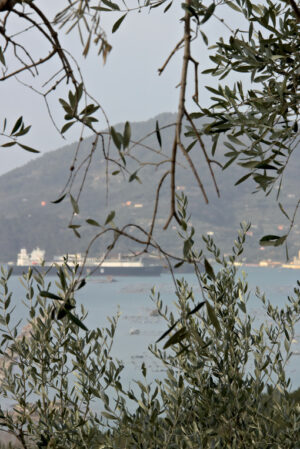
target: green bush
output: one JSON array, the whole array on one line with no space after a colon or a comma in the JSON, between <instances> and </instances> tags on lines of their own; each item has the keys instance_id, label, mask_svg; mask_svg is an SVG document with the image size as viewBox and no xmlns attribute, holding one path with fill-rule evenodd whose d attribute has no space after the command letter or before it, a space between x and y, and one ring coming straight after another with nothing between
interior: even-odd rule
<instances>
[{"instance_id":1,"label":"green bush","mask_svg":"<svg viewBox=\"0 0 300 449\"><path fill-rule=\"evenodd\" d=\"M109 355L117 322L116 318L111 319L109 328L102 330L98 328L90 331L83 330L86 313L82 306L79 314L70 314L75 305L74 292L79 286L75 279L75 272L60 268L57 285L58 291L55 295L49 291L51 284L45 284L46 280L41 276L30 271L22 280L27 290L25 304L28 310L27 324L24 328L24 323L11 324L13 317L13 310L7 284L10 274L5 274L3 269L0 283L3 291L0 298L1 350L0 372L1 376L0 390L1 404L5 401L13 404L10 409L0 408L0 428L13 435L23 448L51 447L56 448L93 448L99 440L100 428L103 418L95 413L95 401L106 401L106 392L109 387L117 382L122 366L114 363ZM52 298L52 303L47 298Z\"/></svg>"},{"instance_id":2,"label":"green bush","mask_svg":"<svg viewBox=\"0 0 300 449\"><path fill-rule=\"evenodd\" d=\"M164 379L148 382L146 365L141 366L143 381L137 381L137 391L123 389L120 378L122 366L111 359L110 351L118 318L112 318L108 329L85 330L86 310L76 311L74 294L83 284L76 280L76 273L67 267L58 271L57 292L53 294L51 285L40 275L30 272L22 278L27 291L26 300L29 318L25 328L11 323L14 317L7 282L10 275L2 271L1 285L3 292L0 299L1 311L1 374L0 397L13 403L13 408L0 407L0 429L14 435L21 448L100 448L104 449L239 448L300 448L300 416L299 391L290 394L291 384L285 373L286 364L290 357L295 323L299 320L300 290L295 288L295 299L289 297L289 304L280 309L274 306L258 293L268 317L258 329L247 311L249 296L247 280L238 278L235 263L242 251L248 226L243 224L231 256L224 259L210 237L204 237L208 252L215 260L214 267L194 249L193 228L183 225L184 251L191 262L201 256L206 270L202 273L195 264L201 296L192 289L184 279L175 280L176 315L164 307L159 293L151 292L160 315L166 319L166 331L150 350L160 361L165 370ZM185 208L187 204L182 203L182 221L186 219Z\"/></svg>"},{"instance_id":3,"label":"green bush","mask_svg":"<svg viewBox=\"0 0 300 449\"><path fill-rule=\"evenodd\" d=\"M166 377L151 388L147 385L145 368L145 384L139 383L140 395L129 392L128 397L136 402L137 408L134 413L129 413L124 400L118 425L112 429L112 434L107 441L107 448L268 448L300 448L300 407L293 394L289 395L290 383L285 374L286 361L290 358L294 324L299 320L300 300L299 290L295 289L296 299L289 298L289 304L281 309L276 308L261 295L261 300L271 324L264 323L256 330L251 316L247 313L248 285L244 279L236 279L235 255L228 259L220 258L220 253L210 238L206 238L206 244L219 266L217 273L206 261L206 273L197 275L203 298L199 300L185 280L176 280L178 320L162 306L161 298L157 295L157 308L166 320L170 331L164 338L164 348L160 349L158 344L150 349L161 361L166 370ZM235 246L234 253L240 254L248 227L243 227Z\"/></svg>"}]
</instances>

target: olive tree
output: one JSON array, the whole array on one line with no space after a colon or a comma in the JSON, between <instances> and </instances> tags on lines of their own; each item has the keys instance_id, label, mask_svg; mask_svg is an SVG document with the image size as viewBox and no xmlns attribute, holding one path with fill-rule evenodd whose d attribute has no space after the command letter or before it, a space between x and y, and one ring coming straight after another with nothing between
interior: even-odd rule
<instances>
[{"instance_id":1,"label":"olive tree","mask_svg":"<svg viewBox=\"0 0 300 449\"><path fill-rule=\"evenodd\" d=\"M169 312L160 294L153 288L151 295L159 313L165 320L167 329L149 349L158 360L164 372L160 380L149 379L146 363L141 366L142 379L136 381L137 389L125 388L122 384L122 365L109 356L116 325L116 319L111 320L109 328L88 330L84 323L86 311L76 309L76 269L58 267L58 280L55 287L39 274L31 271L23 277L28 315L22 323L15 323L13 299L7 284L10 274L2 271L1 284L0 342L1 346L0 373L0 430L15 437L16 445L23 448L100 448L104 449L131 448L239 448L268 447L297 449L300 444L300 403L290 392L290 380L286 374L286 363L291 359L295 324L299 321L300 291L298 286L286 306L276 307L258 291L265 315L259 323L248 311L250 295L245 277L238 278L235 264L242 252L248 225L243 223L230 256L224 258L209 235L203 237L207 250L213 257L216 265L214 269L205 258L205 272L200 272L195 265L199 289L192 288L184 279L174 279L174 295L177 299L175 312ZM187 222L186 198L178 198L178 212L182 219L182 236ZM186 256L195 257L197 249L192 242Z\"/></svg>"},{"instance_id":2,"label":"olive tree","mask_svg":"<svg viewBox=\"0 0 300 449\"><path fill-rule=\"evenodd\" d=\"M141 394L125 390L119 380L120 367L109 359L110 344L101 330L87 331L83 322L85 313L74 312L76 290L83 285L80 268L69 282L62 270L57 293L38 275L34 278L38 286L33 288L32 272L27 277L28 289L30 337L20 334L17 326L10 326L10 298L7 288L7 275L2 276L2 372L1 394L12 398L16 405L14 413L1 409L0 425L15 436L23 447L133 447L181 447L204 448L299 447L299 408L289 394L290 384L285 372L286 363L290 357L294 326L299 319L299 288L295 289L295 298L280 310L261 297L272 324L262 324L257 330L247 310L247 283L236 278L235 262L241 253L247 227L243 225L230 258L223 258L211 238L204 237L206 250L194 248L194 228L188 225L187 198L176 198L176 175L181 168L180 157L185 161L197 183L204 202L208 199L197 162L202 158L215 186L216 194L220 194L214 171L220 164L223 169L236 162L246 169L245 175L237 180L238 184L251 177L258 187L268 194L276 183L281 185L285 169L299 144L299 7L295 1L268 1L261 5L251 0L211 1L186 0L183 4L182 36L174 45L159 71L161 76L175 53L182 52L177 117L173 124L174 136L171 148L163 148L159 122L153 132L157 138L157 147L147 150L167 153L166 170L153 184L155 195L152 220L148 229L130 221L121 229L114 223L115 211L111 212L102 225L89 216L85 221L98 230L86 251L99 239L111 235L105 256L115 247L121 235L140 243L142 252L155 247L169 261L194 263L201 293L200 301L184 280L174 282L178 303L178 318L163 308L160 296L156 297L158 312L167 319L167 330L151 349L167 369L165 379L152 386L139 382ZM166 15L173 4L173 0L138 1L135 6L116 0L73 0L61 5L54 20L49 20L36 0L10 1L0 1L1 39L0 58L3 82L22 73L37 75L39 67L55 60L59 63L40 93L48 106L48 96L55 95L58 85L66 91L58 100L65 113L63 126L57 125L49 107L49 115L59 133L66 134L70 127L79 126L79 134L86 128L94 135L89 153L82 163L77 163L82 144L81 137L64 186L55 203L70 200L73 210L69 226L79 238L81 225L76 222L85 182L93 156L100 147L107 164L115 167L114 174L136 183L142 178L144 165L137 160L135 169L130 163L132 150L135 145L148 149L142 142L132 142L130 124L126 122L123 132L116 131L107 118L107 131L99 129L99 113L106 117L100 103L89 95L79 67L60 42L61 33L78 31L84 55L88 56L91 45L96 45L105 62L111 50L108 33L102 29L101 15L112 14L116 17L112 30L113 34L126 24L126 17L135 10L146 11L159 7ZM174 219L183 238L183 255L174 257L157 244L154 235L162 185L169 181L169 207L162 227L166 230ZM213 95L210 107L201 104L201 88L198 77L199 66L193 44L197 41L209 53L213 65L203 72L220 80L219 87L206 86ZM36 57L10 29L12 17L23 23L24 33L29 27L48 43L49 51ZM31 130L21 116L11 127L3 120L4 148L17 145L28 151L38 151L22 143L22 137ZM281 210L290 223L290 230L283 236L269 235L262 237L261 244L278 246L286 241L295 221L298 203L291 217L279 202ZM211 43L205 32L206 23L213 21L225 27L227 36ZM249 75L254 87L246 90L241 80L229 86L224 80L231 71ZM233 29L224 20L224 7L243 18L242 29ZM110 386L115 387L117 399L112 406L105 390ZM90 405L95 397L102 400L98 415ZM228 148L226 164L219 161L220 148ZM78 189L74 191L74 180L81 172L83 176ZM72 386L73 373L79 375L79 390ZM189 109L187 99L191 88L195 107ZM211 266L205 254L210 254L218 267L218 271ZM128 411L127 400L137 403L134 411ZM113 144L117 150L117 157L112 157L110 149ZM198 261L203 262L205 273L199 273ZM114 320L107 336L114 336ZM192 86L187 72L193 68ZM190 139L188 145L183 138L184 134ZM146 379L146 366L141 367Z\"/></svg>"},{"instance_id":3,"label":"olive tree","mask_svg":"<svg viewBox=\"0 0 300 449\"><path fill-rule=\"evenodd\" d=\"M176 207L176 175L181 169L181 160L190 170L205 204L209 201L199 166L199 161L210 174L217 194L221 195L214 170L224 169L235 161L246 169L245 175L236 181L237 185L251 177L258 187L269 194L275 184L279 182L278 201L285 169L299 143L298 117L299 105L299 7L294 0L267 1L262 5L249 0L188 1L182 3L183 16L178 24L182 31L182 38L173 46L159 70L159 75L166 76L166 68L175 54L181 54L181 73L178 80L178 106L176 121L167 125L174 128L173 144L167 149L162 143L159 122L153 132L157 137L157 148L150 148L141 141L132 142L130 125L127 121L123 133L117 132L111 125L101 105L101 90L98 99L92 98L89 94L79 66L68 50L61 43L62 33L76 33L82 46L83 55L89 57L90 46L95 46L104 63L113 49L109 42L110 32L117 33L120 27L125 27L128 14L159 9L167 15L175 3L171 0L143 0L133 5L124 1L94 0L77 0L60 3L54 19L47 17L38 1L19 0L15 1L2 1L0 6L1 34L0 60L2 71L1 81L5 83L9 78L32 74L34 80L38 79L40 67L49 67L48 76L41 87L19 80L42 96L47 106L50 119L60 134L67 135L69 127L78 127L79 139L74 158L70 163L70 172L56 202L71 200L73 215L69 223L70 228L79 238L82 224L73 217L78 213L85 182L91 162L96 151L101 151L107 163L107 189L110 166L114 176L123 176L125 180L135 183L141 180L146 161L131 153L134 147L147 151L163 152L164 158L155 163L159 167L163 162L165 169L158 179L153 178L152 186L155 196L151 223L142 229L134 222L120 229L113 223L114 213L110 214L91 243L111 235L108 253L122 234L141 245L141 252L152 246L162 252L153 238L162 186L169 181L170 210L165 215L163 228L167 229L172 219L180 223ZM38 151L22 143L23 135L29 133L30 127L21 116L12 126L4 119L2 136L7 138L2 146L7 147L18 145L29 151ZM262 237L261 244L278 246L286 241L295 221L298 204L290 217L280 201L279 206L289 223L289 230L282 236L272 234ZM54 98L58 89L62 98L57 98L65 113L63 124L57 122L52 113L49 98ZM46 52L33 48L23 40L23 34L31 31L49 47ZM83 161L79 160L83 130L87 130L94 136L89 153ZM199 47L210 55L212 66L202 70L200 83L198 53L195 49ZM224 37L209 42L206 31L209 23L224 29ZM253 88L245 88L242 81L226 83L226 77L233 72L250 78ZM103 29L102 15L112 15L115 19L112 31ZM204 74L219 78L219 87L204 86ZM205 88L213 94L210 107L202 104L201 94ZM241 26L234 30L226 20L229 14L236 14ZM103 132L98 125L100 116L106 120L107 130ZM94 227L100 225L91 217L86 217L84 223ZM11 32L17 20L24 31L16 33ZM224 163L222 151L226 146L228 162ZM74 179L80 176L81 180L75 189ZM117 149L117 156L112 156L112 145ZM183 140L184 133L190 140ZM191 96L194 107L188 101Z\"/></svg>"},{"instance_id":4,"label":"olive tree","mask_svg":"<svg viewBox=\"0 0 300 449\"><path fill-rule=\"evenodd\" d=\"M248 304L253 293L249 291L245 274L239 278L235 263L243 251L243 246L249 225L243 222L230 256L224 258L210 236L202 236L207 250L214 258L215 270L205 259L205 272L199 272L195 266L199 286L198 291L190 287L184 278L174 280L176 300L176 315L164 306L162 297L158 291L152 290L152 297L161 316L166 320L167 329L150 349L165 367L165 377L149 384L146 367L142 365L143 382L138 381L139 393L129 390L124 397L120 415L116 412L110 419L118 419L118 427L113 426L106 438L108 448L160 447L165 448L232 448L275 447L298 448L300 443L300 413L299 402L290 393L290 380L286 374L286 365L292 355L292 342L295 331L294 326L299 321L300 291L298 285L287 305L280 308L274 305L258 289L256 293L266 314L260 320L248 311ZM186 197L181 197L176 204L184 226L188 222ZM190 256L195 258L196 246L193 242L189 247ZM127 406L128 400L134 401L136 409L133 413Z\"/></svg>"},{"instance_id":5,"label":"olive tree","mask_svg":"<svg viewBox=\"0 0 300 449\"><path fill-rule=\"evenodd\" d=\"M74 288L76 269L72 270L68 266L58 268L56 287L56 295L48 290L53 286L40 273L29 271L21 280L24 287L24 302L27 312L26 320L17 323L14 317L15 300L8 287L11 271L7 273L2 269L0 282L1 286L0 310L0 420L1 440L5 434L12 435L18 447L27 448L66 448L96 448L101 436L102 411L109 408L107 391L113 386L118 385L122 366L118 361L113 361L110 355L118 317L111 318L106 329L87 329L83 322L87 314L83 307L71 314L76 304L75 298L78 286Z\"/></svg>"}]
</instances>

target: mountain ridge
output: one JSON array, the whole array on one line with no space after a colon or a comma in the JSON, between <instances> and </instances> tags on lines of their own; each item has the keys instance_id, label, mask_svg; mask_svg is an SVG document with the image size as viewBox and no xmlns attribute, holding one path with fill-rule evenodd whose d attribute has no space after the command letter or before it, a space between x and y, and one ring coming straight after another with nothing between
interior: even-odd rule
<instances>
[{"instance_id":1,"label":"mountain ridge","mask_svg":"<svg viewBox=\"0 0 300 449\"><path fill-rule=\"evenodd\" d=\"M59 254L80 252L84 251L93 235L94 229L86 224L86 218L92 218L103 224L110 210L116 210L116 225L120 226L129 220L149 228L155 199L154 178L158 180L166 169L173 138L173 127L162 129L164 125L175 119L175 114L164 113L145 121L131 124L132 139L137 142L144 136L152 132L143 142L145 147L136 145L132 151L132 158L128 160L128 168L131 174L138 168L136 157L141 160L144 168L136 173L142 179L142 185L136 180L129 182L130 176L124 179L120 174L112 177L111 173L117 168L109 168L109 205L106 204L106 166L100 144L97 149L87 177L86 185L80 205L80 213L74 222L81 226L79 231L82 236L79 240L67 226L72 212L70 201L66 199L61 204L52 204L59 196L69 174L76 142L50 152L0 176L0 246L2 262L15 261L18 251L24 247L30 251L37 246L45 249L47 259ZM192 179L190 170L183 168L186 164L183 158L179 157L177 180L178 193L184 192L190 199L193 226L197 229L197 242L201 240L199 236L208 232L213 233L224 252L230 251L240 220L251 220L254 225L250 233L246 256L251 261L269 257L284 259L284 251L278 248L269 248L260 252L258 241L261 236L268 233L284 232L288 224L275 202L261 193L250 195L255 186L250 180L236 187L233 185L244 172L240 167L233 166L224 171L216 166L215 174L221 193L221 199L218 199L203 156L196 152L195 162L201 179L207 191L210 202L206 207L196 182ZM155 236L161 245L169 249L173 248L180 253L181 243L177 238L176 223L172 222L169 231L161 231L169 211L169 180L162 186ZM289 211L297 200L293 196L297 190L298 157L297 164L293 164L288 175L284 194L284 203ZM295 253L300 245L299 233L296 227L290 240L291 256ZM134 243L121 238L118 250L125 252L138 249ZM82 142L81 161L86 155L94 136L90 136ZM110 241L101 243L97 242L92 248L91 254L100 254ZM162 151L159 146L155 130L157 120L161 129ZM112 145L110 154L113 159L118 156L118 150ZM124 124L120 123L114 127L119 132L123 132ZM81 186L78 178L74 184L75 192ZM148 147L153 147L154 151L149 151ZM283 226L282 230L278 231L278 226Z\"/></svg>"}]
</instances>

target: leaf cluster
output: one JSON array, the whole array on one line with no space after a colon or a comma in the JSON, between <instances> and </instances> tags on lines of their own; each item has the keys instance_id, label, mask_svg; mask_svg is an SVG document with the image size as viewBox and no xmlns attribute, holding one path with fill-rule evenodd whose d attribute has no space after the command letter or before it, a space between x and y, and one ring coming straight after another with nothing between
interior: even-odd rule
<instances>
[{"instance_id":1,"label":"leaf cluster","mask_svg":"<svg viewBox=\"0 0 300 449\"><path fill-rule=\"evenodd\" d=\"M50 293L51 286L42 275L30 271L21 279L26 291L25 305L28 311L27 324L21 322L14 324L11 319L13 312L12 296L7 285L11 272L6 273L2 268L0 310L0 395L1 399L0 414L0 430L7 432L15 437L21 447L40 448L44 447L67 448L91 448L100 442L102 419L95 407L96 403L104 403L106 411L110 409L107 390L118 381L122 365L111 360L110 354L112 342L115 333L117 318L110 319L110 325L105 329L94 329L89 331L83 324L87 314L82 306L81 311L70 314L70 309L76 310L74 295L70 296L71 291L79 287L67 268L66 273L60 272L56 284L58 294ZM67 313L61 313L62 309L62 303Z\"/></svg>"},{"instance_id":2,"label":"leaf cluster","mask_svg":"<svg viewBox=\"0 0 300 449\"><path fill-rule=\"evenodd\" d=\"M165 377L150 385L147 381L145 367L142 367L144 382L138 382L139 394L131 390L126 395L136 403L136 410L130 413L124 403L120 419L107 440L107 447L112 448L156 447L207 448L215 447L224 448L282 447L297 448L300 442L300 408L295 405L293 396L289 394L290 382L285 373L285 366L291 355L291 344L294 326L299 320L300 302L299 289L295 289L295 299L290 298L289 305L284 308L275 307L260 294L270 324L264 323L256 328L254 317L246 310L250 295L246 279L237 279L237 270L233 263L237 257L234 253L230 258L220 258L220 254L211 239L207 243L207 250L213 254L218 268L216 273L208 262L205 271L200 277L202 298L183 280L176 279L177 312L180 318L176 320L174 314L164 307L159 293L151 292L160 315L165 318L169 328L150 349L165 367ZM163 339L167 339L161 350L160 345Z\"/></svg>"},{"instance_id":3,"label":"leaf cluster","mask_svg":"<svg viewBox=\"0 0 300 449\"><path fill-rule=\"evenodd\" d=\"M298 125L299 115L299 79L300 61L298 56L299 40L299 32L297 18L292 14L287 2L274 2L268 1L263 6L247 0L237 0L226 4L246 20L248 31L233 31L227 42L222 38L214 45L214 51L210 58L214 67L204 70L203 74L209 74L223 80L228 74L233 72L249 75L253 87L245 89L242 80L232 86L222 83L216 88L205 86L211 93L212 106L208 109L203 107L201 113L196 113L197 117L206 116L210 120L200 131L205 134L211 135L214 142L213 154L218 146L218 135L223 134L225 138L224 144L228 150L225 154L227 160L224 169L235 161L248 172L235 183L239 184L250 177L255 181L257 188L269 193L278 180L280 189L283 173L292 153L296 148L299 137Z\"/></svg>"}]
</instances>

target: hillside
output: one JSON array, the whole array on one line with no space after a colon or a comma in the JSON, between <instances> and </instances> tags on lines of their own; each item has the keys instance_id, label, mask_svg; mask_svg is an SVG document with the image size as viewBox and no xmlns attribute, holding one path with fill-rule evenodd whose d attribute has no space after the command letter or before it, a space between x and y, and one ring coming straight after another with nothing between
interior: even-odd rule
<instances>
[{"instance_id":1,"label":"hillside","mask_svg":"<svg viewBox=\"0 0 300 449\"><path fill-rule=\"evenodd\" d=\"M116 210L116 224L137 223L149 226L155 197L154 185L166 169L168 156L172 145L173 132L171 127L161 131L162 141L162 151L160 149L155 135L146 139L143 144L155 148L158 152L149 152L145 147L135 146L132 152L133 157L128 166L131 173L138 167L135 158L150 162L138 174L143 183L135 181L130 182L121 175L111 176L117 167L110 166L108 205L106 201L106 165L103 157L102 146L98 146L90 168L76 223L83 225L80 231L82 237L78 239L71 230L67 228L71 213L70 201L66 198L60 205L50 203L57 198L66 182L76 147L75 143L44 155L27 164L0 177L0 246L2 262L14 260L20 248L24 247L31 251L34 247L38 246L46 250L47 260L58 254L84 251L94 231L85 222L86 218L92 218L103 224L109 210ZM251 221L253 235L249 237L246 255L248 259L253 261L269 257L284 260L285 254L281 248L260 251L258 241L261 236L267 233L284 233L288 223L273 199L264 197L261 193L251 194L255 185L250 181L235 187L234 183L245 173L238 167L232 166L223 172L217 165L215 169L217 181L221 192L220 200L217 196L205 162L200 155L197 165L203 183L208 194L209 204L205 205L199 189L186 166L186 162L181 160L176 181L180 191L184 191L190 199L192 218L192 222L200 236L213 231L217 242L225 252L230 249L241 220ZM161 230L169 212L169 180L162 189L156 232L158 241L169 248L180 250L175 223L171 222L170 233ZM287 210L291 211L297 199L299 164L300 160L299 156L290 164L281 200ZM146 122L132 123L132 140L137 141L155 129L155 123L158 118L161 128L165 124L174 121L174 114L162 114ZM289 242L290 256L294 255L300 247L300 232L296 226ZM83 141L79 160L84 160L92 141L92 136ZM138 248L123 238L117 250L124 251ZM101 243L97 242L92 248L92 254L99 254L110 241ZM112 146L110 154L112 158L117 156L117 149ZM74 185L75 193L83 173L81 173ZM124 125L120 124L115 129L123 130ZM215 157L222 161L222 154ZM283 226L283 230L278 230L278 226ZM160 166L154 166L159 160Z\"/></svg>"}]
</instances>

